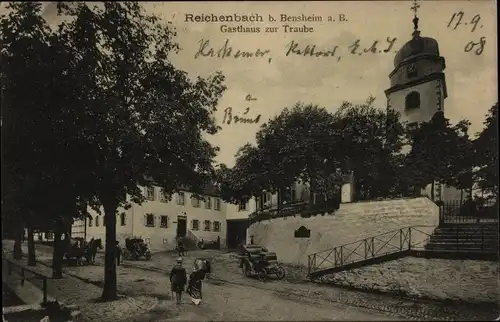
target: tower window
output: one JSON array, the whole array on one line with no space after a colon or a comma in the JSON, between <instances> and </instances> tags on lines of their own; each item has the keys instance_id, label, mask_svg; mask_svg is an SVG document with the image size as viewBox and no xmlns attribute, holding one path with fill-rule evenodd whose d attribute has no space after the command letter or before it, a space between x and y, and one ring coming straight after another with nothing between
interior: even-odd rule
<instances>
[{"instance_id":1,"label":"tower window","mask_svg":"<svg viewBox=\"0 0 500 322\"><path fill-rule=\"evenodd\" d=\"M417 92L412 92L408 94L405 99L405 108L406 110L410 110L420 108L420 94Z\"/></svg>"}]
</instances>

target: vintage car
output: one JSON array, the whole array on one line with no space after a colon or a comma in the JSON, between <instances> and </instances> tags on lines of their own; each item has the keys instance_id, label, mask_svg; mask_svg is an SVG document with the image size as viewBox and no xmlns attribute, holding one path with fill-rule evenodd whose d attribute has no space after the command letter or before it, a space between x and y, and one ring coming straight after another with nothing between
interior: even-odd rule
<instances>
[{"instance_id":1,"label":"vintage car","mask_svg":"<svg viewBox=\"0 0 500 322\"><path fill-rule=\"evenodd\" d=\"M280 280L285 277L285 270L278 262L276 253L268 251L265 247L259 245L250 244L246 245L241 245L237 250L237 256L240 260L240 264L239 266L246 277L256 276L262 280L268 279L269 275L274 275Z\"/></svg>"},{"instance_id":2,"label":"vintage car","mask_svg":"<svg viewBox=\"0 0 500 322\"><path fill-rule=\"evenodd\" d=\"M151 253L148 247L142 238L127 238L125 241L125 246L122 250L122 254L124 259L129 260L129 259L134 260L139 260L142 256L147 260L151 260Z\"/></svg>"}]
</instances>

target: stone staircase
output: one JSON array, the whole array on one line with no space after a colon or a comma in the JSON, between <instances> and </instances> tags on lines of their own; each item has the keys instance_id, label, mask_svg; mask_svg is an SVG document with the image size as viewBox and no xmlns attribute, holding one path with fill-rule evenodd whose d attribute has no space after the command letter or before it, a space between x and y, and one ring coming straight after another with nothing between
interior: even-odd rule
<instances>
[{"instance_id":1,"label":"stone staircase","mask_svg":"<svg viewBox=\"0 0 500 322\"><path fill-rule=\"evenodd\" d=\"M425 248L426 250L433 251L473 252L497 253L499 245L499 236L497 224L486 224L473 223L469 224L459 224L452 226L440 227L435 230Z\"/></svg>"}]
</instances>

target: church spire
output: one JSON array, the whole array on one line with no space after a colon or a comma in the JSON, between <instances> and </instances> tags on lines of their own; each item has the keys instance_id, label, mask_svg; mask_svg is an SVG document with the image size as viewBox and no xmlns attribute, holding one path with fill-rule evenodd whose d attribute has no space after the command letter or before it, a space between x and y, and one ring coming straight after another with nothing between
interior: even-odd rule
<instances>
[{"instance_id":1,"label":"church spire","mask_svg":"<svg viewBox=\"0 0 500 322\"><path fill-rule=\"evenodd\" d=\"M411 8L411 9L414 13L413 23L414 25L414 30L412 34L412 35L414 38L419 37L420 33L420 32L418 29L418 25L419 19L417 15L418 7L419 9L420 5L418 2L420 0L413 0L413 4Z\"/></svg>"}]
</instances>

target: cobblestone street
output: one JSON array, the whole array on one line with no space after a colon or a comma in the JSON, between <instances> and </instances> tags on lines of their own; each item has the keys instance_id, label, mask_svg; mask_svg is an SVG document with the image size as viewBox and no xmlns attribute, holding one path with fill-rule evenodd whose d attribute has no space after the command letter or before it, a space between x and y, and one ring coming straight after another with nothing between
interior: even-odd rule
<instances>
[{"instance_id":1,"label":"cobblestone street","mask_svg":"<svg viewBox=\"0 0 500 322\"><path fill-rule=\"evenodd\" d=\"M459 307L430 302L426 302L336 288L308 283L292 283L288 281L274 281L262 282L244 277L238 267L238 261L229 253L210 250L198 251L189 252L185 258L185 265L188 269L195 258L202 257L211 259L213 264L213 273L210 280L204 283L204 301L201 307L190 306L188 297L183 299L185 305L178 307L172 302L169 287L168 274L176 258L175 254L163 253L155 253L151 261L126 261L117 268L119 294L141 299L155 299L149 310L135 316L133 321L160 321L164 319L185 320L279 320L283 319L290 320L399 320L403 319L446 320L470 320L491 319L495 312L484 312L465 306ZM103 255L99 254L95 265L64 268L65 272L96 287L103 285ZM38 260L48 266L51 262L50 253L52 248L37 244Z\"/></svg>"}]
</instances>

